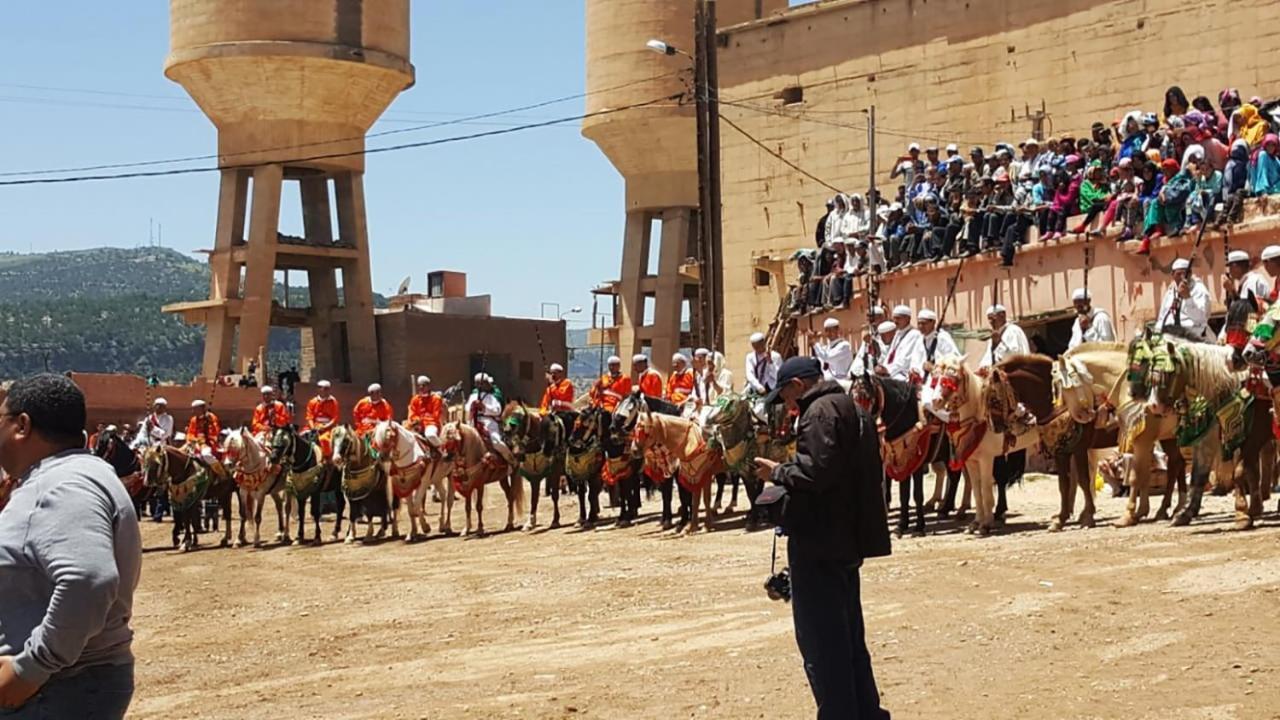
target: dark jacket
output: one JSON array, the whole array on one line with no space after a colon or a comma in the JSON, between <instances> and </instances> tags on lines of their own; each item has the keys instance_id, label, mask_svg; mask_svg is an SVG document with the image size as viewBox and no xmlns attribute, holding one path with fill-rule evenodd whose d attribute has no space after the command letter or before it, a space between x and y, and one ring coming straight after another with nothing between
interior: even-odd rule
<instances>
[{"instance_id":1,"label":"dark jacket","mask_svg":"<svg viewBox=\"0 0 1280 720\"><path fill-rule=\"evenodd\" d=\"M825 381L813 386L798 402L800 410L796 459L776 467L773 481L784 486L790 491L782 523L794 547L798 545L815 560L855 564L866 558L885 556L891 552L884 495L879 443L874 420L858 408L849 394L837 382Z\"/></svg>"}]
</instances>

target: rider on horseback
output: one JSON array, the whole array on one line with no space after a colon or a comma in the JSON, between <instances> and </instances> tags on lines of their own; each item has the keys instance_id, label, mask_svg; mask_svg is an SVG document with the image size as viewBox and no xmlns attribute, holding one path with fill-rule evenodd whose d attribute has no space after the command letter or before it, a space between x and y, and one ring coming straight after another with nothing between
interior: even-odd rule
<instances>
[{"instance_id":1,"label":"rider on horseback","mask_svg":"<svg viewBox=\"0 0 1280 720\"><path fill-rule=\"evenodd\" d=\"M254 410L251 423L251 431L264 446L268 441L269 435L274 429L292 425L293 417L286 404L275 397L274 389L267 384L261 387L262 402L257 405Z\"/></svg>"},{"instance_id":2,"label":"rider on horseback","mask_svg":"<svg viewBox=\"0 0 1280 720\"><path fill-rule=\"evenodd\" d=\"M208 410L207 403L202 399L196 399L191 402L193 414L188 423L186 431L186 443L192 453L199 455L206 463L213 465L217 462L221 429L220 422L216 414Z\"/></svg>"},{"instance_id":3,"label":"rider on horseback","mask_svg":"<svg viewBox=\"0 0 1280 720\"><path fill-rule=\"evenodd\" d=\"M424 374L416 379L416 393L409 403L408 416L405 425L414 432L420 435L434 448L440 445L440 434L444 412L444 403L441 395L432 391L431 379Z\"/></svg>"},{"instance_id":4,"label":"rider on horseback","mask_svg":"<svg viewBox=\"0 0 1280 720\"><path fill-rule=\"evenodd\" d=\"M167 401L162 397L157 397L153 404L153 412L144 419L134 444L135 449L142 448L157 444L167 444L173 436L174 430L174 419L167 411Z\"/></svg>"},{"instance_id":5,"label":"rider on horseback","mask_svg":"<svg viewBox=\"0 0 1280 720\"><path fill-rule=\"evenodd\" d=\"M540 413L544 415L553 414L560 418L566 429L572 429L577 418L577 413L574 408L575 389L571 381L566 378L564 367L558 363L553 363L549 368L548 385L544 392L539 407Z\"/></svg>"},{"instance_id":6,"label":"rider on horseback","mask_svg":"<svg viewBox=\"0 0 1280 720\"><path fill-rule=\"evenodd\" d=\"M513 467L517 465L514 456L502 438L500 423L503 407L501 392L493 385L493 378L482 371L474 377L475 388L467 403L467 419L481 434L488 442L492 451Z\"/></svg>"},{"instance_id":7,"label":"rider on horseback","mask_svg":"<svg viewBox=\"0 0 1280 720\"><path fill-rule=\"evenodd\" d=\"M361 439L373 432L379 422L391 421L393 417L393 410L390 404L382 395L382 388L380 384L374 383L367 387L368 395L360 400L353 409L353 423L357 434Z\"/></svg>"},{"instance_id":8,"label":"rider on horseback","mask_svg":"<svg viewBox=\"0 0 1280 720\"><path fill-rule=\"evenodd\" d=\"M337 427L340 417L340 410L337 399L330 394L331 383L327 380L320 380L317 384L318 394L307 403L305 414L306 429L316 434L316 440L322 451L324 463L331 462L332 449L331 442L332 431Z\"/></svg>"}]
</instances>

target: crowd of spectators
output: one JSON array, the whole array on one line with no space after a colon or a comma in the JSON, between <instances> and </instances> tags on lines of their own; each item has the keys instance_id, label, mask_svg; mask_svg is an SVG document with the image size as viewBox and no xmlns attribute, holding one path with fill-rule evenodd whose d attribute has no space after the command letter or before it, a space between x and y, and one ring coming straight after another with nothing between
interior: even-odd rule
<instances>
[{"instance_id":1,"label":"crowd of spectators","mask_svg":"<svg viewBox=\"0 0 1280 720\"><path fill-rule=\"evenodd\" d=\"M1203 223L1239 222L1244 197L1280 194L1280 100L1265 103L1258 96L1243 104L1235 88L1220 92L1217 105L1203 95L1190 101L1178 86L1166 90L1162 114L1133 110L1110 124L1095 122L1086 137L1062 136L997 144L991 151L972 146L966 160L955 143L942 150L913 143L895 163L889 179L898 184L892 201L872 191L867 196L836 194L815 229L815 249L796 252L801 281L792 300L793 313L815 312L848 306L854 276L891 272L918 264L998 251L1002 264L1010 267L1035 226L1041 239L1050 240L1073 234L1102 236L1119 224L1117 242L1133 244L1135 253L1148 254L1152 238L1178 235Z\"/></svg>"}]
</instances>

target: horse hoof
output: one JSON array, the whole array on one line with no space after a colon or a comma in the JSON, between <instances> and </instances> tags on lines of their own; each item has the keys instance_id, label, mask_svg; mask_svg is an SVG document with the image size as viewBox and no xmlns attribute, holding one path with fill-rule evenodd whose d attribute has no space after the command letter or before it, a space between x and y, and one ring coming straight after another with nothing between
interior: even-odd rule
<instances>
[{"instance_id":1,"label":"horse hoof","mask_svg":"<svg viewBox=\"0 0 1280 720\"><path fill-rule=\"evenodd\" d=\"M554 519L549 526L550 529L558 529L561 527L561 523L559 519Z\"/></svg>"},{"instance_id":2,"label":"horse hoof","mask_svg":"<svg viewBox=\"0 0 1280 720\"><path fill-rule=\"evenodd\" d=\"M349 545L354 544L355 540L353 537L347 536L349 537L344 538L343 542L345 545Z\"/></svg>"},{"instance_id":3,"label":"horse hoof","mask_svg":"<svg viewBox=\"0 0 1280 720\"><path fill-rule=\"evenodd\" d=\"M1168 511L1164 509L1160 509L1154 517L1155 521L1164 521L1169 520L1169 516Z\"/></svg>"},{"instance_id":4,"label":"horse hoof","mask_svg":"<svg viewBox=\"0 0 1280 720\"><path fill-rule=\"evenodd\" d=\"M232 547L237 549L242 548L246 545L246 542L242 540L236 540L232 545Z\"/></svg>"},{"instance_id":5,"label":"horse hoof","mask_svg":"<svg viewBox=\"0 0 1280 720\"><path fill-rule=\"evenodd\" d=\"M980 526L977 531L978 537L989 537L992 533L992 528L988 526Z\"/></svg>"},{"instance_id":6,"label":"horse hoof","mask_svg":"<svg viewBox=\"0 0 1280 720\"><path fill-rule=\"evenodd\" d=\"M1052 519L1048 529L1049 532L1061 532L1063 528L1063 521L1058 518Z\"/></svg>"},{"instance_id":7,"label":"horse hoof","mask_svg":"<svg viewBox=\"0 0 1280 720\"><path fill-rule=\"evenodd\" d=\"M305 544L305 538L294 538L289 544L296 547Z\"/></svg>"},{"instance_id":8,"label":"horse hoof","mask_svg":"<svg viewBox=\"0 0 1280 720\"><path fill-rule=\"evenodd\" d=\"M1254 527L1254 521L1252 518L1246 517L1235 520L1234 526L1235 530L1242 531L1252 530Z\"/></svg>"},{"instance_id":9,"label":"horse hoof","mask_svg":"<svg viewBox=\"0 0 1280 720\"><path fill-rule=\"evenodd\" d=\"M1138 522L1136 517L1131 514L1126 514L1117 522L1116 526L1122 528L1135 526ZM1177 522L1175 519L1175 525Z\"/></svg>"},{"instance_id":10,"label":"horse hoof","mask_svg":"<svg viewBox=\"0 0 1280 720\"><path fill-rule=\"evenodd\" d=\"M1089 515L1081 515L1077 522L1080 527L1085 528L1096 528L1096 522L1093 516Z\"/></svg>"},{"instance_id":11,"label":"horse hoof","mask_svg":"<svg viewBox=\"0 0 1280 720\"><path fill-rule=\"evenodd\" d=\"M225 538L219 541L219 548L227 548L231 546L231 542Z\"/></svg>"}]
</instances>

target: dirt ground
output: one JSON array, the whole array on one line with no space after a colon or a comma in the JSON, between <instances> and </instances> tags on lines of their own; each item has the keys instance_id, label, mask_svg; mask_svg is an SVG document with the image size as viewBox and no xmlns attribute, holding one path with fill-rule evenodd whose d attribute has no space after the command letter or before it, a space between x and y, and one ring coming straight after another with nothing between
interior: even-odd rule
<instances>
[{"instance_id":1,"label":"dirt ground","mask_svg":"<svg viewBox=\"0 0 1280 720\"><path fill-rule=\"evenodd\" d=\"M686 538L660 533L652 519L632 529L495 534L483 539L435 538L423 543L252 550L206 549L182 556L167 549L169 526L146 523L147 558L136 604L138 688L132 718L806 718L814 709L794 645L789 606L769 601L760 587L769 571L770 532L745 533L738 515L710 533ZM1228 499L1209 498L1204 520L1186 529L1148 522L1133 530L1110 527L1124 500L1100 500L1100 528L1051 534L1043 530L1057 503L1055 482L1035 479L1010 493L1010 522L1002 534L985 540L959 534L951 523L931 524L928 538L895 540L893 557L869 562L862 574L870 646L885 706L898 718L1116 718L1144 720L1280 718L1280 519L1269 513L1259 530L1231 532ZM550 520L550 505L543 499L541 520ZM565 517L576 518L576 506L568 501ZM657 511L656 496L641 512Z\"/></svg>"}]
</instances>

